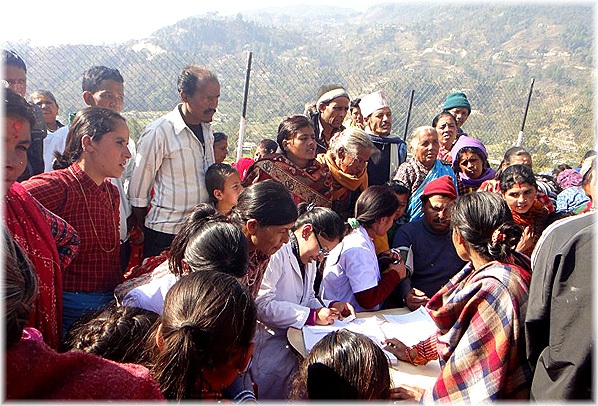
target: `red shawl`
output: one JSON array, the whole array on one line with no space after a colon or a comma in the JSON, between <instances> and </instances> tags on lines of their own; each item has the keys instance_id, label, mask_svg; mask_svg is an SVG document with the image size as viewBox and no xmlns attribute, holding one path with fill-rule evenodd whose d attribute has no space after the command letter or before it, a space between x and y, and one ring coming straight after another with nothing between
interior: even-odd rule
<instances>
[{"instance_id":1,"label":"red shawl","mask_svg":"<svg viewBox=\"0 0 598 406\"><path fill-rule=\"evenodd\" d=\"M92 354L77 351L58 353L43 343L35 330L25 329L22 339L6 352L5 396L7 400L31 399L29 400L125 400L129 399L158 400L164 399L157 384L145 367L134 364L121 364L101 358Z\"/></svg>"},{"instance_id":2,"label":"red shawl","mask_svg":"<svg viewBox=\"0 0 598 406\"><path fill-rule=\"evenodd\" d=\"M522 253L530 256L543 231L546 227L546 220L550 212L550 208L543 204L537 199L536 199L530 209L526 213L520 214L512 210L512 215L515 223L518 224L524 228L530 225L530 228L533 233L533 239L534 243L532 247Z\"/></svg>"},{"instance_id":3,"label":"red shawl","mask_svg":"<svg viewBox=\"0 0 598 406\"><path fill-rule=\"evenodd\" d=\"M32 326L41 331L47 344L53 348L57 348L60 342L62 327L62 266L69 265L61 263L55 239L47 219L42 212L40 204L18 183L14 183L8 191L5 200L5 215L7 227L13 238L27 256L32 263L37 273L39 284L39 293L31 313L28 325ZM69 227L70 232L74 233L73 229Z\"/></svg>"},{"instance_id":4,"label":"red shawl","mask_svg":"<svg viewBox=\"0 0 598 406\"><path fill-rule=\"evenodd\" d=\"M254 163L249 170L243 182L245 187L251 184L259 182L268 179L274 179L284 185L291 193L296 204L303 202L313 203L317 206L326 207L331 207L332 191L332 186L334 182L327 166L320 163L316 160L312 160L307 168L303 169L299 168L291 161L282 154L273 154L266 158L261 159Z\"/></svg>"}]
</instances>

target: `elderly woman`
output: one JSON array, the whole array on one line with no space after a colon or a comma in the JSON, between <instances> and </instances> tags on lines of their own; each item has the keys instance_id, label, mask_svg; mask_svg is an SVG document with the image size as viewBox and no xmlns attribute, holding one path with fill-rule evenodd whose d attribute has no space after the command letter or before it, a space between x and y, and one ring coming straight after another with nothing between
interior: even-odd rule
<instances>
[{"instance_id":1,"label":"elderly woman","mask_svg":"<svg viewBox=\"0 0 598 406\"><path fill-rule=\"evenodd\" d=\"M359 128L352 127L344 130L331 140L330 149L324 154L318 154L317 161L327 166L333 179L332 190L332 208L345 220L353 214L356 201L362 191L368 187L367 163L375 146L367 134Z\"/></svg>"},{"instance_id":2,"label":"elderly woman","mask_svg":"<svg viewBox=\"0 0 598 406\"><path fill-rule=\"evenodd\" d=\"M313 125L307 117L302 115L295 115L286 118L281 122L278 129L277 142L282 153L277 153L264 157L253 164L244 179L243 187L268 179L273 179L285 185L291 193L296 204L303 202L312 203L318 206L331 208L332 189L333 181L327 166L322 164L315 159L317 146L315 138Z\"/></svg>"},{"instance_id":3,"label":"elderly woman","mask_svg":"<svg viewBox=\"0 0 598 406\"><path fill-rule=\"evenodd\" d=\"M437 131L434 127L428 126L420 126L413 131L410 145L413 155L410 159L400 165L394 177L394 179L399 181L409 189L411 193L406 214L411 222L423 216L422 205L420 198L426 184L430 181L445 175L452 176L456 188L456 177L451 167L437 159L440 146Z\"/></svg>"}]
</instances>

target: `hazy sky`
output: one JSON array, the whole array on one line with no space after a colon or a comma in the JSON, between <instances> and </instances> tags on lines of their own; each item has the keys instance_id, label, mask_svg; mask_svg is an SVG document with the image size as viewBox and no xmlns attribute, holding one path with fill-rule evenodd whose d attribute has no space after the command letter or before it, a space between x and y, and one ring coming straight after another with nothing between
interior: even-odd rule
<instances>
[{"instance_id":1,"label":"hazy sky","mask_svg":"<svg viewBox=\"0 0 598 406\"><path fill-rule=\"evenodd\" d=\"M414 4L409 0L178 0L172 1L140 0L31 0L22 3L17 0L9 0L2 6L5 16L0 24L0 40L6 41L30 40L32 45L55 45L68 43L91 44L104 44L117 43L146 37L159 28L172 24L184 18L203 14L207 12L217 12L221 15L233 15L238 12L261 8L303 4L307 5L322 4L349 8L359 11L364 11L373 4L384 3L397 3ZM432 2L449 4L473 2L465 0L423 0L428 3ZM568 0L561 3L592 3L587 0ZM498 4L507 2L501 0L487 1L475 2ZM529 0L515 0L508 3L529 3ZM545 0L541 3L559 3L557 0Z\"/></svg>"},{"instance_id":2,"label":"hazy sky","mask_svg":"<svg viewBox=\"0 0 598 406\"><path fill-rule=\"evenodd\" d=\"M185 0L165 1L147 0L143 1L133 0L58 0L44 1L34 0L26 3L26 10L22 10L16 15L8 10L20 2L12 1L2 7L9 17L3 18L0 24L0 39L10 41L29 39L33 45L52 45L68 43L96 44L122 42L127 40L147 37L157 29L174 23L185 18L211 12L217 12L221 15L232 15L245 10L301 4L325 4L365 11L371 4L396 2L392 0L340 0Z\"/></svg>"}]
</instances>

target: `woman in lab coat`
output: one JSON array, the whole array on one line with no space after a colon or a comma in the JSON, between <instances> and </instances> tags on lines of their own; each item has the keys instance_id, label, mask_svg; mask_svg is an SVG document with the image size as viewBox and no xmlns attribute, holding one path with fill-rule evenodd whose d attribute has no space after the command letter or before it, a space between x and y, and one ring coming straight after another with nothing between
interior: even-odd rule
<instances>
[{"instance_id":1,"label":"woman in lab coat","mask_svg":"<svg viewBox=\"0 0 598 406\"><path fill-rule=\"evenodd\" d=\"M291 231L289 242L283 245L270 259L256 300L259 322L256 334L256 346L251 371L255 383L258 385L258 399L286 399L290 391L293 377L298 368L298 357L287 344L286 333L288 327L300 328L306 325L328 325L355 312L349 303L327 301L323 303L315 296L313 285L316 273L317 261L322 261L344 236L345 226L339 216L329 208L316 207L312 204L302 203L298 207L299 217Z\"/></svg>"}]
</instances>

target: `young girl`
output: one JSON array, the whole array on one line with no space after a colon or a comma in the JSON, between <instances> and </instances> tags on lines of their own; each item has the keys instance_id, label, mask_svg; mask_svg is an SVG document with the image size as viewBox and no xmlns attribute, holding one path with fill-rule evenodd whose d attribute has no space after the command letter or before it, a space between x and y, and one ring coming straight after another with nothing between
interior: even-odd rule
<instances>
[{"instance_id":1,"label":"young girl","mask_svg":"<svg viewBox=\"0 0 598 406\"><path fill-rule=\"evenodd\" d=\"M122 363L142 363L145 342L159 316L158 314L138 307L118 306L115 301L106 307L86 314L73 323L61 343L60 352L77 351L94 354L103 358Z\"/></svg>"},{"instance_id":2,"label":"young girl","mask_svg":"<svg viewBox=\"0 0 598 406\"><path fill-rule=\"evenodd\" d=\"M476 139L466 136L460 136L450 152L453 158L452 163L453 170L457 176L457 183L459 195L475 192L484 181L494 178L496 171L489 166L487 150L482 142Z\"/></svg>"},{"instance_id":3,"label":"young girl","mask_svg":"<svg viewBox=\"0 0 598 406\"><path fill-rule=\"evenodd\" d=\"M210 199L210 201L219 212L224 215L228 215L233 206L237 204L238 197L243 189L238 171L230 165L222 163L215 163L210 166L206 172L205 176L206 186Z\"/></svg>"},{"instance_id":4,"label":"young girl","mask_svg":"<svg viewBox=\"0 0 598 406\"><path fill-rule=\"evenodd\" d=\"M354 306L356 311L377 310L379 306L406 275L405 265L402 263L399 255L394 256L394 262L381 274L373 242L374 237L385 235L394 222L399 203L395 194L389 187L378 185L368 187L361 195L356 202L355 217L348 220L352 230L330 254L327 260L323 275L321 290L322 298L329 300L339 300L347 302Z\"/></svg>"},{"instance_id":5,"label":"young girl","mask_svg":"<svg viewBox=\"0 0 598 406\"><path fill-rule=\"evenodd\" d=\"M535 177L533 171L528 166L522 165L513 165L506 168L502 173L500 179L500 187L504 198L511 211L515 223L523 227L524 231L521 241L517 247L520 252L530 256L536 244L547 224L547 219L551 211L549 208L537 199L537 186Z\"/></svg>"},{"instance_id":6,"label":"young girl","mask_svg":"<svg viewBox=\"0 0 598 406\"><path fill-rule=\"evenodd\" d=\"M162 315L165 297L170 288L184 275L195 272L212 271L218 271L228 273L240 278L247 274L248 256L247 243L245 237L239 228L223 216L216 213L214 208L206 203L202 203L194 209L173 241L169 254L169 258L156 268L151 274L143 275L120 286L117 290L117 296L124 306L140 307Z\"/></svg>"},{"instance_id":7,"label":"young girl","mask_svg":"<svg viewBox=\"0 0 598 406\"><path fill-rule=\"evenodd\" d=\"M363 335L342 329L328 334L313 347L308 357L301 363L300 370L294 381L291 398L298 400L371 400L390 399L390 378L388 361L382 350L371 339Z\"/></svg>"},{"instance_id":8,"label":"young girl","mask_svg":"<svg viewBox=\"0 0 598 406\"><path fill-rule=\"evenodd\" d=\"M114 288L122 281L122 272L119 259L120 242L119 215L119 191L108 179L120 177L131 154L128 149L129 131L124 118L113 110L97 107L89 107L77 113L70 127L64 152L56 154L57 166L62 169L34 176L22 184L43 206L64 219L76 229L81 241L77 256L63 273L63 332L87 310L98 308L112 300Z\"/></svg>"},{"instance_id":9,"label":"young girl","mask_svg":"<svg viewBox=\"0 0 598 406\"><path fill-rule=\"evenodd\" d=\"M290 390L292 377L298 367L298 358L288 347L286 332L288 327L300 328L305 325L327 325L354 312L351 305L343 302L323 303L316 298L313 287L318 261L322 261L329 251L338 244L344 235L345 227L339 216L331 209L316 207L312 204L302 203L298 207L299 217L291 230L290 241L282 246L271 258L264 275L256 301L260 323L256 335L256 349L251 370L258 386L260 399L287 399Z\"/></svg>"},{"instance_id":10,"label":"young girl","mask_svg":"<svg viewBox=\"0 0 598 406\"><path fill-rule=\"evenodd\" d=\"M430 299L426 308L438 327L438 334L410 348L395 339L386 340L385 349L395 354L399 359L418 365L424 364L433 359L440 358L441 372L432 389L401 387L395 392L398 397L419 399L423 395L424 403L461 402L476 404L496 400L523 399L527 396L532 375L531 369L526 359L525 348L524 323L531 272L529 262L521 261L514 249L521 235L521 228L514 224L508 206L498 195L486 192L479 192L460 196L452 210L453 240L458 255L464 260L470 262Z\"/></svg>"},{"instance_id":11,"label":"young girl","mask_svg":"<svg viewBox=\"0 0 598 406\"><path fill-rule=\"evenodd\" d=\"M148 339L148 347L153 353L150 369L166 398L172 400L221 398L223 389L229 386L235 379L239 373L245 370L252 356L254 346L252 342L256 325L256 308L251 296L233 276L218 272L196 272L182 278L169 291L166 297L163 316L153 336Z\"/></svg>"}]
</instances>

